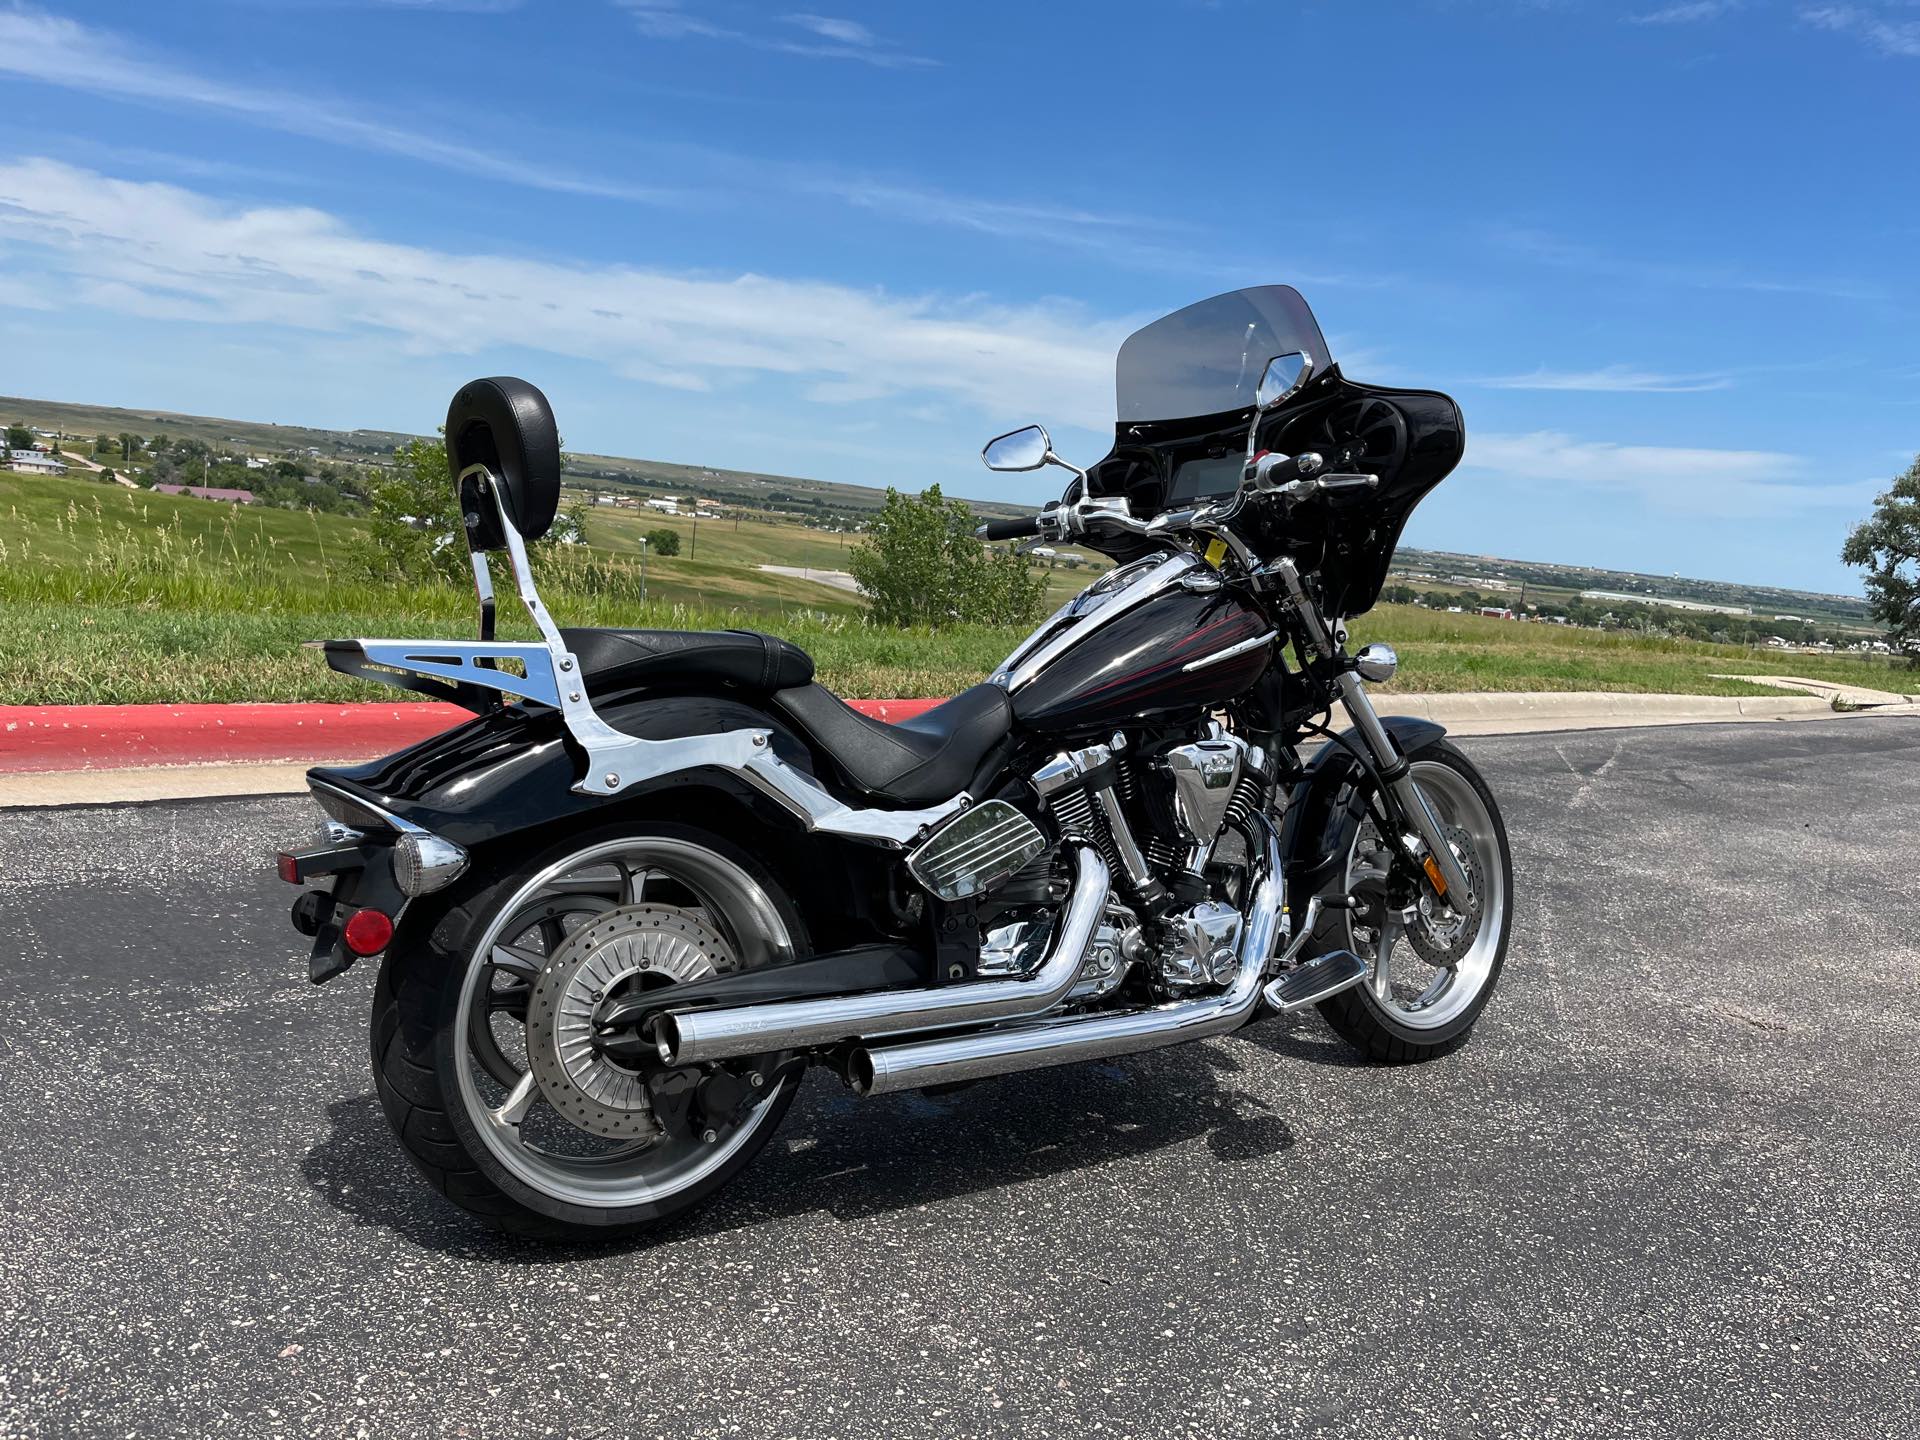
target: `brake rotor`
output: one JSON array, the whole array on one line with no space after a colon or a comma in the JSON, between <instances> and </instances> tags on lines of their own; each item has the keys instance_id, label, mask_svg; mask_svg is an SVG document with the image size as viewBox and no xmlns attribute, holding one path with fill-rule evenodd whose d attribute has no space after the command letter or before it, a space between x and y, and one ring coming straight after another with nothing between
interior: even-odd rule
<instances>
[{"instance_id":1,"label":"brake rotor","mask_svg":"<svg viewBox=\"0 0 1920 1440\"><path fill-rule=\"evenodd\" d=\"M1466 955L1478 935L1482 912L1480 873L1477 852L1470 835L1460 827L1445 826L1442 833L1451 846L1469 883L1465 906L1454 905L1444 914L1431 895L1422 889L1415 912L1403 931L1409 945L1426 963L1437 968L1450 968Z\"/></svg>"},{"instance_id":2,"label":"brake rotor","mask_svg":"<svg viewBox=\"0 0 1920 1440\"><path fill-rule=\"evenodd\" d=\"M617 909L575 932L549 957L532 986L524 1035L530 1067L544 1097L566 1122L595 1135L613 1139L648 1139L657 1134L643 1074L607 1058L594 1043L593 1017L604 1001L617 992L692 982L730 971L738 964L729 945L717 931L691 911L661 905L636 905Z\"/></svg>"}]
</instances>

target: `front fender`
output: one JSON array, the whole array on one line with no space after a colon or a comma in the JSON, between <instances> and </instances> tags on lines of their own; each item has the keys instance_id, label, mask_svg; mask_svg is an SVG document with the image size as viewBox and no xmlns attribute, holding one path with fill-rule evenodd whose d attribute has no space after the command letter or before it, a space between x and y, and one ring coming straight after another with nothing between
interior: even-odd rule
<instances>
[{"instance_id":1,"label":"front fender","mask_svg":"<svg viewBox=\"0 0 1920 1440\"><path fill-rule=\"evenodd\" d=\"M1306 764L1304 776L1291 789L1281 828L1280 843L1291 895L1303 898L1320 892L1329 883L1366 811L1359 782L1363 767L1344 746L1330 741ZM1383 716L1380 721L1402 755L1410 759L1445 738L1444 726L1411 716Z\"/></svg>"},{"instance_id":2,"label":"front fender","mask_svg":"<svg viewBox=\"0 0 1920 1440\"><path fill-rule=\"evenodd\" d=\"M659 809L679 793L697 787L725 792L770 826L799 829L793 817L726 771L709 768L664 774L613 796L582 794L573 788L584 759L555 709L511 707L492 710L382 759L355 766L317 767L308 772L309 782L366 802L476 852L562 823L599 824ZM810 773L811 763L805 745L775 718L746 704L713 696L685 695L612 702L601 707L604 719L621 733L649 740L667 740L746 729L770 729L775 756Z\"/></svg>"}]
</instances>

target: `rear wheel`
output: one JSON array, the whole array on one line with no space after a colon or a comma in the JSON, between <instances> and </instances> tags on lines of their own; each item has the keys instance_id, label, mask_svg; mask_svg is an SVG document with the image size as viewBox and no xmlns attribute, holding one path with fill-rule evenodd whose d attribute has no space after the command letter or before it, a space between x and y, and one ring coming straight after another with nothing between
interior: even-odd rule
<instances>
[{"instance_id":1,"label":"rear wheel","mask_svg":"<svg viewBox=\"0 0 1920 1440\"><path fill-rule=\"evenodd\" d=\"M1319 1009L1336 1031L1375 1061L1407 1064L1443 1055L1463 1043L1491 996L1504 963L1511 926L1512 867L1507 835L1494 797L1473 764L1451 744L1441 740L1414 753L1411 770L1466 871L1473 891L1465 915L1438 907L1426 888L1395 880L1391 854L1372 818L1362 818L1347 847L1343 876L1330 886L1330 893L1358 894L1366 903L1359 909L1330 912L1320 931L1325 944L1349 949L1370 965L1368 980L1323 1002Z\"/></svg>"},{"instance_id":2,"label":"rear wheel","mask_svg":"<svg viewBox=\"0 0 1920 1440\"><path fill-rule=\"evenodd\" d=\"M749 1099L723 1121L689 1126L683 1116L659 1114L646 1070L598 1043L592 1016L608 999L791 960L807 948L802 921L776 881L749 856L721 838L687 827L663 824L606 831L573 840L473 889L387 954L376 991L372 1029L374 1071L383 1109L415 1164L449 1199L499 1228L546 1237L606 1237L666 1219L703 1200L744 1167L771 1135L798 1085L798 1066L760 1065Z\"/></svg>"}]
</instances>

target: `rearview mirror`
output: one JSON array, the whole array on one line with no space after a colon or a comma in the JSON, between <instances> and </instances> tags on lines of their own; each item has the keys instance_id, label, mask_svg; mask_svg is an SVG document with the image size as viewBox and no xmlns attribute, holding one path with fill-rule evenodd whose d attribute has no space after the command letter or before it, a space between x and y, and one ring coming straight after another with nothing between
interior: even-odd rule
<instances>
[{"instance_id":1,"label":"rearview mirror","mask_svg":"<svg viewBox=\"0 0 1920 1440\"><path fill-rule=\"evenodd\" d=\"M990 470L1011 472L1035 470L1044 467L1052 457L1050 438L1042 426L1032 425L995 438L984 447L982 453L983 462Z\"/></svg>"},{"instance_id":2,"label":"rearview mirror","mask_svg":"<svg viewBox=\"0 0 1920 1440\"><path fill-rule=\"evenodd\" d=\"M1258 411L1265 412L1273 409L1300 391L1315 371L1310 357L1300 352L1290 352L1270 359L1260 379L1256 394Z\"/></svg>"}]
</instances>

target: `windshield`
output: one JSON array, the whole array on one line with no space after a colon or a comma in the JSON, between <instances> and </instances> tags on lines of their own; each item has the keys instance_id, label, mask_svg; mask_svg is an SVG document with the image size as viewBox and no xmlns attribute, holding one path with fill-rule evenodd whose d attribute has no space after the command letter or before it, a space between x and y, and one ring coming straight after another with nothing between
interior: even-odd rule
<instances>
[{"instance_id":1,"label":"windshield","mask_svg":"<svg viewBox=\"0 0 1920 1440\"><path fill-rule=\"evenodd\" d=\"M1123 343L1116 362L1117 422L1177 420L1250 408L1268 360L1294 351L1306 354L1317 371L1326 369L1330 359L1323 337L1304 299L1291 287L1276 285L1240 290L1191 305L1138 330Z\"/></svg>"}]
</instances>

